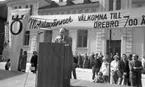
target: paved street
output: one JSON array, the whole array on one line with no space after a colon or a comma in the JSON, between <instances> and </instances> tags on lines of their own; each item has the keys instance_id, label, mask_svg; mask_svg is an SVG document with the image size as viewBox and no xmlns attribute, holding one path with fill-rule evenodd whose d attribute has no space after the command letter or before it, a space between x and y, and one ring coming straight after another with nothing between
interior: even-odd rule
<instances>
[{"instance_id":1,"label":"paved street","mask_svg":"<svg viewBox=\"0 0 145 87\"><path fill-rule=\"evenodd\" d=\"M30 72L28 72L29 70L29 66L31 65L27 64L27 73L15 72L11 71L7 71L3 70L4 68L4 63L0 63L0 70L1 68L0 73L1 73L0 76L0 87L35 87L35 74L34 74ZM71 87L78 87L79 84L79 87L94 87L98 85L100 87L100 86L104 87L108 87L109 85L113 87L118 87L118 85L102 84L93 83L91 79L91 74L92 76L91 70L83 69L77 69L77 74L78 80L71 80L71 84L74 85ZM145 87L145 78L144 78L145 76L143 76L144 80L143 78L143 87Z\"/></svg>"}]
</instances>

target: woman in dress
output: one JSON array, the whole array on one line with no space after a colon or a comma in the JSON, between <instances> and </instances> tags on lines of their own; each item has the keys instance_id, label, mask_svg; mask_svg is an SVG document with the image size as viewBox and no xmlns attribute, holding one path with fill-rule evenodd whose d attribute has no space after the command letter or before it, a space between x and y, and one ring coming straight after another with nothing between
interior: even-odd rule
<instances>
[{"instance_id":1,"label":"woman in dress","mask_svg":"<svg viewBox=\"0 0 145 87\"><path fill-rule=\"evenodd\" d=\"M21 57L20 63L21 71L24 72L26 71L27 57L27 51L24 51L23 55Z\"/></svg>"}]
</instances>

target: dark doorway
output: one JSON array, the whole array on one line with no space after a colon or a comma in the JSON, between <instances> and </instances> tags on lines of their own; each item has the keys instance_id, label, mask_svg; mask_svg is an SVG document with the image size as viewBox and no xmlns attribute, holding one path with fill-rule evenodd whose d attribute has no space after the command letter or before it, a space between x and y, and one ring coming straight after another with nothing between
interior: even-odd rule
<instances>
[{"instance_id":1,"label":"dark doorway","mask_svg":"<svg viewBox=\"0 0 145 87\"><path fill-rule=\"evenodd\" d=\"M121 52L121 40L111 40L110 42L111 50L110 48L110 53L112 53L114 57L115 54L116 55L117 52L120 58L121 54L120 56ZM107 54L109 54L109 40L107 40Z\"/></svg>"}]
</instances>

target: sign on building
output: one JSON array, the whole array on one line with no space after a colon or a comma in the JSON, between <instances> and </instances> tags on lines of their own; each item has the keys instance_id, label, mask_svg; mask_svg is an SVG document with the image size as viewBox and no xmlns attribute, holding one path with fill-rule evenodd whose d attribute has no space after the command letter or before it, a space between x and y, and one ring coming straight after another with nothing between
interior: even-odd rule
<instances>
[{"instance_id":1,"label":"sign on building","mask_svg":"<svg viewBox=\"0 0 145 87\"><path fill-rule=\"evenodd\" d=\"M86 28L96 28L94 29L101 28L112 28L129 27L140 27L145 26L145 7L141 7L143 8L138 8L125 10L113 11L105 12L91 13L77 14L59 15L44 15L32 16L29 21L29 28L32 29L39 29L37 28L44 29L53 29L61 27L69 27Z\"/></svg>"}]
</instances>

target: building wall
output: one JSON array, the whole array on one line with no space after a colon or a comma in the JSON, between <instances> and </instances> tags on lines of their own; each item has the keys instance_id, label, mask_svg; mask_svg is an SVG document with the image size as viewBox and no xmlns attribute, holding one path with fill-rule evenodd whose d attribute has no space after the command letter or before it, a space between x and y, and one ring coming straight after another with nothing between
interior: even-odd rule
<instances>
[{"instance_id":1,"label":"building wall","mask_svg":"<svg viewBox=\"0 0 145 87\"><path fill-rule=\"evenodd\" d=\"M39 9L39 12L38 9L38 3L33 1L27 2L20 2L12 3L9 7L10 10L16 6L22 5L23 3L24 7L28 4L32 3L34 6L34 10L33 15L37 15L37 11L39 15L49 15L62 14L60 15L67 14L72 14L83 13L100 12L105 11L109 11L109 0L98 0L100 4L98 6L98 3L87 4L83 4L68 6L67 7L65 6L60 7L50 8ZM144 47L145 39L145 34L144 36L145 30L142 28L118 28L116 29L112 29L112 40L121 40L121 54L126 53L128 54L133 53L137 53L141 56L145 55L144 54L145 46ZM108 29L88 29L88 36L87 47L85 48L78 48L77 45L77 30L80 28L77 28L73 29L69 29L69 33L73 40L73 45L72 47L74 55L76 53L86 54L84 53L91 54L92 52L96 53L97 52L102 52L105 56L106 52L106 48L107 42L106 42L109 38L109 33ZM29 51L32 55L32 51L37 50L37 42L36 44L37 38L37 31L31 31L30 40ZM121 9L135 8L136 7L140 4L142 3L138 2L140 3L133 3L133 1L131 0L121 0ZM53 42L55 38L58 34L58 29L54 30L52 30L52 40ZM44 40L45 31L41 31L44 33L40 35L40 42L43 42ZM114 4L114 8L115 8L116 4ZM115 10L117 10L116 9L112 9ZM115 1L117 0L113 0Z\"/></svg>"},{"instance_id":2,"label":"building wall","mask_svg":"<svg viewBox=\"0 0 145 87\"><path fill-rule=\"evenodd\" d=\"M99 52L97 53L101 52L105 55L106 54L106 50L107 40L109 40L109 31L106 29L88 29L88 36L87 47L85 48L78 48L77 45L77 30L79 29L75 28L77 29L70 30L70 35L73 39L73 46L72 46L74 54L76 53L80 53L85 54L83 53L91 54L93 51L94 53ZM100 4L99 5L96 9L96 5L92 4L87 4L86 7L83 3L83 6L77 5L76 6L72 6L62 7L51 8L41 9L39 11L39 15L45 15L64 14L71 14L84 13L99 12L104 11L108 11L109 5L109 1L107 0L98 0ZM112 29L112 40L121 40L121 54L125 53L129 54L133 52L136 52L135 49L138 50L140 49L138 48L139 49L134 48L134 45L138 45L136 43L136 38L133 38L133 36L136 31L136 30L133 31L132 29L128 28L119 28L115 29ZM126 9L134 7L132 3L133 3L132 0L121 0L121 9ZM53 30L53 40L58 34L58 30ZM116 3L115 5L116 0L114 0L113 6L114 4L113 10L116 10ZM78 9L79 6L82 8ZM136 32L139 33L139 32L140 31ZM140 55L142 55L141 52ZM135 41L134 43L133 40Z\"/></svg>"},{"instance_id":3,"label":"building wall","mask_svg":"<svg viewBox=\"0 0 145 87\"><path fill-rule=\"evenodd\" d=\"M140 55L140 57L143 57L144 53L144 33L145 35L144 30L145 26L144 28L133 28L133 53L136 53Z\"/></svg>"}]
</instances>

